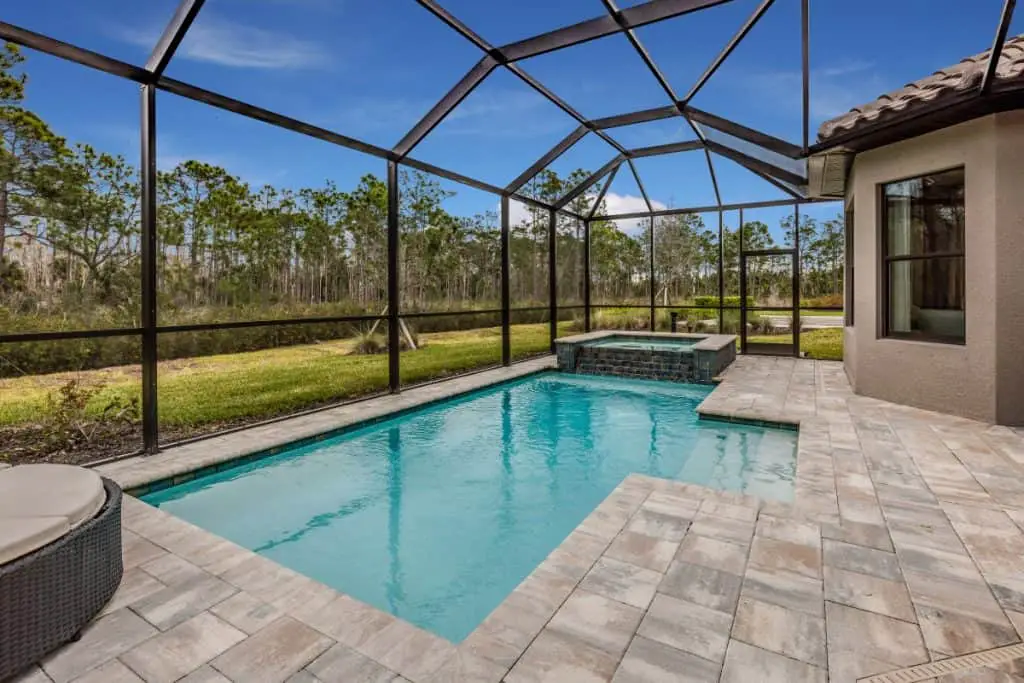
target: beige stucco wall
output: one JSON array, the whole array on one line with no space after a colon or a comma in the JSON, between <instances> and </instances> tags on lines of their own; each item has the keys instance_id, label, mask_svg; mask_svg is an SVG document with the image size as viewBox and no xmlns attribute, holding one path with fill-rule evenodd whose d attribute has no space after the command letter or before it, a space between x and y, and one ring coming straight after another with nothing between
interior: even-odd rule
<instances>
[{"instance_id":1,"label":"beige stucco wall","mask_svg":"<svg viewBox=\"0 0 1024 683\"><path fill-rule=\"evenodd\" d=\"M1003 424L1024 424L1024 197L1024 112L1015 112L990 116L857 155L848 184L848 196L855 204L855 327L845 329L845 366L855 390L864 395ZM879 184L956 167L965 167L966 344L962 346L880 338L878 287L880 251L877 229L880 217Z\"/></svg>"},{"instance_id":2,"label":"beige stucco wall","mask_svg":"<svg viewBox=\"0 0 1024 683\"><path fill-rule=\"evenodd\" d=\"M997 388L996 401L996 422L1003 424L1024 425L1024 111L1014 111L996 115L997 138L995 180L995 217L997 248L995 257L996 301L996 318L995 335L997 340L996 365Z\"/></svg>"}]
</instances>

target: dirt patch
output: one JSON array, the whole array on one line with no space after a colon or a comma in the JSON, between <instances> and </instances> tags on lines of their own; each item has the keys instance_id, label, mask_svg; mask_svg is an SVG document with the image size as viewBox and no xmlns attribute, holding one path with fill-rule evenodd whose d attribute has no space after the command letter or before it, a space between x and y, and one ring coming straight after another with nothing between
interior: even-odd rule
<instances>
[{"instance_id":1,"label":"dirt patch","mask_svg":"<svg viewBox=\"0 0 1024 683\"><path fill-rule=\"evenodd\" d=\"M101 425L87 442L83 440L72 442L62 440L58 444L45 426L34 424L0 427L0 462L7 462L12 465L35 463L54 463L82 465L117 456L140 454L143 448L141 423ZM276 416L260 416L205 424L198 426L161 426L159 432L160 444L170 444L194 437L210 435L229 430L254 425ZM322 403L324 407L338 403L333 401ZM293 413L281 413L285 416Z\"/></svg>"},{"instance_id":2,"label":"dirt patch","mask_svg":"<svg viewBox=\"0 0 1024 683\"><path fill-rule=\"evenodd\" d=\"M142 444L140 430L130 425L120 425L108 427L93 435L88 442L70 442L58 443L47 428L37 425L24 425L0 428L0 460L5 460L12 465L43 462L69 464L81 464L141 450Z\"/></svg>"}]
</instances>

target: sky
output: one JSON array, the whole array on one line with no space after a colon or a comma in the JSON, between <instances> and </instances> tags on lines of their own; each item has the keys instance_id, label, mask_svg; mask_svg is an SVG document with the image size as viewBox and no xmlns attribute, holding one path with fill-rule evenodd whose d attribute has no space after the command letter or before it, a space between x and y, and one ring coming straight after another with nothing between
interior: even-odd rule
<instances>
[{"instance_id":1,"label":"sky","mask_svg":"<svg viewBox=\"0 0 1024 683\"><path fill-rule=\"evenodd\" d=\"M482 57L479 50L411 0L208 0L166 73L172 77L384 147L391 147ZM1002 0L811 0L811 140L821 122L989 47L998 22ZM158 165L163 169L193 158L220 165L252 184L297 187L322 185L328 178L347 190L368 172L384 178L385 161L170 95L158 94ZM503 187L578 125L575 121L505 69L498 68L411 153L414 157ZM778 0L691 102L694 106L799 144L801 140L800 0ZM45 55L27 51L28 105L70 140L138 159L138 85ZM590 119L669 104L668 99L624 36L618 34L519 62L521 67ZM37 0L0 6L0 19L128 62L143 64L174 9L175 0L89 0ZM714 57L760 3L755 0L733 0L722 5L637 29L636 35L656 61L679 97L685 96ZM442 5L492 44L500 45L603 14L601 0L440 0ZM702 150L675 155L640 159L635 162L646 191L659 208L714 205L714 192ZM726 158L712 156L724 203L784 198L780 191ZM626 148L692 139L692 130L679 118L608 130ZM599 168L616 154L611 147L591 133L551 166L556 172ZM458 193L445 203L448 210L463 216L498 208L494 195L444 181L445 188ZM645 208L635 181L623 167L606 197L613 214ZM834 218L840 208L832 204L806 208L816 218ZM757 218L773 224L790 209L762 210ZM1010 34L1024 33L1024 10L1017 11Z\"/></svg>"}]
</instances>

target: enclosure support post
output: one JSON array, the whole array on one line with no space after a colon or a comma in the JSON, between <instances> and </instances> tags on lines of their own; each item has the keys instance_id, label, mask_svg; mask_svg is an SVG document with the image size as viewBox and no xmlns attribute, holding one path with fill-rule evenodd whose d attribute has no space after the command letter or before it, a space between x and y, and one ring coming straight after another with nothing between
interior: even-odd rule
<instances>
[{"instance_id":1,"label":"enclosure support post","mask_svg":"<svg viewBox=\"0 0 1024 683\"><path fill-rule=\"evenodd\" d=\"M810 27L809 6L810 0L802 0L801 4L802 64L802 148L806 155L809 146L810 94L810 59L809 42Z\"/></svg>"},{"instance_id":2,"label":"enclosure support post","mask_svg":"<svg viewBox=\"0 0 1024 683\"><path fill-rule=\"evenodd\" d=\"M584 312L584 332L591 332L591 222L587 219L584 223L584 239L583 262L584 277L583 286Z\"/></svg>"},{"instance_id":3,"label":"enclosure support post","mask_svg":"<svg viewBox=\"0 0 1024 683\"><path fill-rule=\"evenodd\" d=\"M792 331L794 356L800 357L800 330L801 326L800 315L801 283L801 255L800 232L800 206L797 202L794 206L794 252L793 287L793 314Z\"/></svg>"},{"instance_id":4,"label":"enclosure support post","mask_svg":"<svg viewBox=\"0 0 1024 683\"><path fill-rule=\"evenodd\" d=\"M656 331L656 297L657 295L655 277L655 247L654 218L652 215L649 220L649 273L650 295L650 329L652 332Z\"/></svg>"},{"instance_id":5,"label":"enclosure support post","mask_svg":"<svg viewBox=\"0 0 1024 683\"><path fill-rule=\"evenodd\" d=\"M501 280L501 321L502 335L501 356L503 366L509 366L511 361L510 324L510 235L510 202L508 194L501 197L501 225L500 238Z\"/></svg>"},{"instance_id":6,"label":"enclosure support post","mask_svg":"<svg viewBox=\"0 0 1024 683\"><path fill-rule=\"evenodd\" d=\"M718 210L718 237L719 241L718 260L718 298L719 302L718 321L718 334L724 334L724 231L723 210Z\"/></svg>"},{"instance_id":7,"label":"enclosure support post","mask_svg":"<svg viewBox=\"0 0 1024 683\"><path fill-rule=\"evenodd\" d=\"M739 212L738 245L739 273L739 291L740 299L739 304L740 308L739 317L739 331L741 344L740 352L745 354L747 350L747 295L746 272L746 263L744 255L744 233L745 231L743 209L741 208Z\"/></svg>"},{"instance_id":8,"label":"enclosure support post","mask_svg":"<svg viewBox=\"0 0 1024 683\"><path fill-rule=\"evenodd\" d=\"M388 345L389 388L392 393L397 393L401 390L400 371L400 326L399 253L399 177L397 161L388 160L387 189L387 283L388 311Z\"/></svg>"},{"instance_id":9,"label":"enclosure support post","mask_svg":"<svg viewBox=\"0 0 1024 683\"><path fill-rule=\"evenodd\" d=\"M549 209L549 246L548 262L549 282L549 319L550 341L550 352L555 353L555 340L557 336L558 315L557 304L557 212L553 209Z\"/></svg>"},{"instance_id":10,"label":"enclosure support post","mask_svg":"<svg viewBox=\"0 0 1024 683\"><path fill-rule=\"evenodd\" d=\"M157 178L156 155L156 112L155 85L142 85L141 91L141 232L142 364L142 415L143 447L145 454L153 454L158 450L157 333L156 287L157 253L156 222L156 182Z\"/></svg>"}]
</instances>

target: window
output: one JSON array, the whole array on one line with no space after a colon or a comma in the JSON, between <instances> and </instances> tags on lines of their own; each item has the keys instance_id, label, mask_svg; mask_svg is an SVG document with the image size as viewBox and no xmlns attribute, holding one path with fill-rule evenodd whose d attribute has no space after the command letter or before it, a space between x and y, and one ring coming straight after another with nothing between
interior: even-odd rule
<instances>
[{"instance_id":1,"label":"window","mask_svg":"<svg viewBox=\"0 0 1024 683\"><path fill-rule=\"evenodd\" d=\"M846 209L844 222L845 234L845 277L844 304L845 326L850 327L854 326L854 221L854 198L851 198Z\"/></svg>"},{"instance_id":2,"label":"window","mask_svg":"<svg viewBox=\"0 0 1024 683\"><path fill-rule=\"evenodd\" d=\"M882 323L884 336L963 344L965 339L964 172L961 168L884 185L882 189Z\"/></svg>"}]
</instances>

